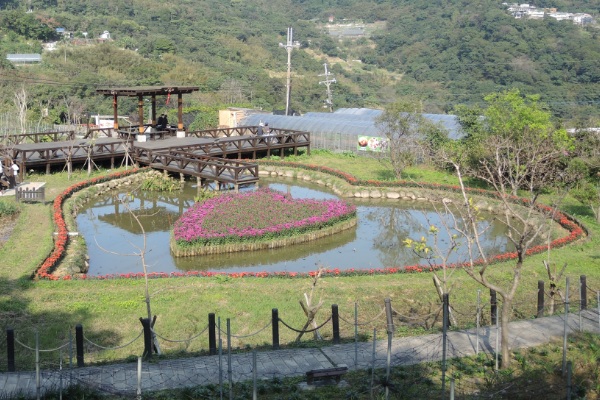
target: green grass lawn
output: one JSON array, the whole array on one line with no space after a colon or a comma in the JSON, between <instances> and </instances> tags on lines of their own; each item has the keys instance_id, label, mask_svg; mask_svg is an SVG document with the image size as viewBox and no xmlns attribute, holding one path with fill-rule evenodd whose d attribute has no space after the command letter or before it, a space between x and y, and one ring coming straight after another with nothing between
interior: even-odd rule
<instances>
[{"instance_id":1,"label":"green grass lawn","mask_svg":"<svg viewBox=\"0 0 600 400\"><path fill-rule=\"evenodd\" d=\"M65 173L29 176L28 181L46 181L48 204L23 204L16 226L9 240L0 249L0 318L3 328L14 327L18 340L32 346L36 329L40 332L41 348L53 348L65 342L76 324L83 324L85 337L106 347L125 344L137 336L142 329L138 318L146 315L143 280L72 281L31 281L32 274L52 249L51 199L73 183L88 178L84 172L78 172L68 181ZM193 337L207 325L208 313L215 313L224 324L229 317L234 335L244 335L258 331L269 323L272 308L278 308L280 317L290 325L301 328L306 320L298 302L311 287L312 279L243 278L214 277L210 278L174 278L149 280L152 312L158 316L155 329L161 336L179 340ZM318 283L315 299L323 299L324 305L317 319L323 321L329 316L331 304L338 304L341 316L349 321L353 319L354 305L358 303L359 321L368 321L379 314L387 297L391 298L394 309L405 315L423 315L436 312L439 308L439 300L429 273L381 276L325 277ZM578 297L577 282L580 275L586 275L590 289L600 290L600 228L590 213L573 201L565 202L564 211L576 214L589 230L589 237L577 243L552 251L550 260L553 265L568 264L567 274L571 277L572 302ZM294 161L327 166L345 171L364 179L391 179L389 167L378 160L317 152L312 157L295 157ZM530 318L535 314L538 280L548 280L543 264L546 254L528 258L515 304L515 317ZM450 299L461 327L473 326L478 285L461 271L452 271ZM87 362L103 362L123 359L141 354L143 341L139 340L132 345L120 350L92 351L85 356ZM162 343L162 349L170 356L196 353L208 349L208 339L206 333L198 339L184 344ZM408 170L406 174L415 180L452 184L457 182L453 176L431 169L420 167ZM270 329L265 329L261 334L233 341L233 346L243 348L270 344ZM434 320L425 318L409 325L398 324L396 336L416 334L433 324ZM489 273L502 281L509 282L512 263L493 265ZM31 368L33 358L31 353L17 348L17 368ZM385 319L380 318L377 323L361 327L361 333L368 337L376 327L380 333L385 331ZM290 343L297 336L294 332L281 328L281 344ZM342 337L352 338L353 326L342 322ZM43 353L43 362L55 362L58 356L54 353ZM332 337L328 326L322 330L325 337ZM6 359L4 346L0 346L0 359ZM487 291L482 290L482 300L488 301ZM6 363L1 362L0 370L6 369ZM591 294L593 305L596 294Z\"/></svg>"}]
</instances>

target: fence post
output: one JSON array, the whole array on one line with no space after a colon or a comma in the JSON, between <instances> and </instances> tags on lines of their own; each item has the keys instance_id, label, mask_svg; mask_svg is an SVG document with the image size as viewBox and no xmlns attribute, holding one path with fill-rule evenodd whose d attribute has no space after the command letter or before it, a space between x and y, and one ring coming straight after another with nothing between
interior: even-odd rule
<instances>
[{"instance_id":1,"label":"fence post","mask_svg":"<svg viewBox=\"0 0 600 400\"><path fill-rule=\"evenodd\" d=\"M586 275L581 275L580 277L581 299L580 310L586 310L587 308L587 282Z\"/></svg>"},{"instance_id":2,"label":"fence post","mask_svg":"<svg viewBox=\"0 0 600 400\"><path fill-rule=\"evenodd\" d=\"M480 328L481 308L481 291L479 288L477 291L477 304L476 325L476 353L478 356L479 352L480 338L479 332Z\"/></svg>"},{"instance_id":3,"label":"fence post","mask_svg":"<svg viewBox=\"0 0 600 400\"><path fill-rule=\"evenodd\" d=\"M355 368L357 367L358 363L358 306L356 301L355 300L354 307L354 335L355 339L354 343L355 357Z\"/></svg>"},{"instance_id":4,"label":"fence post","mask_svg":"<svg viewBox=\"0 0 600 400\"><path fill-rule=\"evenodd\" d=\"M7 364L8 372L15 372L16 368L15 367L15 343L14 328L6 328L7 354Z\"/></svg>"},{"instance_id":5,"label":"fence post","mask_svg":"<svg viewBox=\"0 0 600 400\"><path fill-rule=\"evenodd\" d=\"M443 400L445 397L446 373L447 338L447 331L449 324L449 297L447 293L443 293L443 328L442 351L442 373L441 382L442 386L441 390Z\"/></svg>"},{"instance_id":6,"label":"fence post","mask_svg":"<svg viewBox=\"0 0 600 400\"><path fill-rule=\"evenodd\" d=\"M544 304L545 296L544 285L544 281L540 280L538 280L538 287L537 308L537 318L539 318L543 317L544 311Z\"/></svg>"},{"instance_id":7,"label":"fence post","mask_svg":"<svg viewBox=\"0 0 600 400\"><path fill-rule=\"evenodd\" d=\"M41 399L41 381L40 358L40 348L39 337L39 333L36 329L35 334L35 367L36 389L36 399L39 400Z\"/></svg>"},{"instance_id":8,"label":"fence post","mask_svg":"<svg viewBox=\"0 0 600 400\"><path fill-rule=\"evenodd\" d=\"M387 349L386 372L385 397L387 400L389 397L390 378L391 368L391 355L392 339L394 331L393 317L392 314L391 299L389 298L384 299L385 305L387 321L387 328L388 344Z\"/></svg>"},{"instance_id":9,"label":"fence post","mask_svg":"<svg viewBox=\"0 0 600 400\"><path fill-rule=\"evenodd\" d=\"M332 317L333 339L333 343L335 344L339 344L340 342L339 321L339 316L338 305L336 304L332 304Z\"/></svg>"},{"instance_id":10,"label":"fence post","mask_svg":"<svg viewBox=\"0 0 600 400\"><path fill-rule=\"evenodd\" d=\"M216 355L217 353L216 334L216 327L215 314L213 313L209 313L208 315L209 333L208 331L209 339L209 355Z\"/></svg>"},{"instance_id":11,"label":"fence post","mask_svg":"<svg viewBox=\"0 0 600 400\"><path fill-rule=\"evenodd\" d=\"M496 291L491 289L490 290L490 306L491 324L495 326L497 319L497 304Z\"/></svg>"},{"instance_id":12,"label":"fence post","mask_svg":"<svg viewBox=\"0 0 600 400\"><path fill-rule=\"evenodd\" d=\"M230 318L227 318L226 322L227 342L228 350L227 359L228 365L227 372L228 376L229 396L230 399L233 399L233 378L232 371L231 348L231 333Z\"/></svg>"},{"instance_id":13,"label":"fence post","mask_svg":"<svg viewBox=\"0 0 600 400\"><path fill-rule=\"evenodd\" d=\"M563 340L563 344L562 367L562 376L564 377L567 373L566 369L567 363L566 357L567 353L567 341L568 325L569 303L569 291L570 281L568 276L566 277L565 294L564 325Z\"/></svg>"},{"instance_id":14,"label":"fence post","mask_svg":"<svg viewBox=\"0 0 600 400\"><path fill-rule=\"evenodd\" d=\"M77 324L75 328L76 332L76 358L77 366L78 368L83 367L84 367L84 347L83 328L81 324Z\"/></svg>"},{"instance_id":15,"label":"fence post","mask_svg":"<svg viewBox=\"0 0 600 400\"><path fill-rule=\"evenodd\" d=\"M566 395L567 400L571 400L572 396L572 361L568 361L567 364L567 397Z\"/></svg>"},{"instance_id":16,"label":"fence post","mask_svg":"<svg viewBox=\"0 0 600 400\"><path fill-rule=\"evenodd\" d=\"M278 351L279 347L279 324L278 309L274 308L272 310L272 335L273 349Z\"/></svg>"},{"instance_id":17,"label":"fence post","mask_svg":"<svg viewBox=\"0 0 600 400\"><path fill-rule=\"evenodd\" d=\"M150 319L140 317L140 321L143 327L144 345L144 350L142 356L144 360L149 360L152 355L152 336L150 324Z\"/></svg>"},{"instance_id":18,"label":"fence post","mask_svg":"<svg viewBox=\"0 0 600 400\"><path fill-rule=\"evenodd\" d=\"M137 364L137 388L136 392L137 396L136 399L141 399L142 397L142 357L138 357Z\"/></svg>"},{"instance_id":19,"label":"fence post","mask_svg":"<svg viewBox=\"0 0 600 400\"><path fill-rule=\"evenodd\" d=\"M253 400L257 400L257 355L256 350L252 350L252 364L253 384Z\"/></svg>"}]
</instances>

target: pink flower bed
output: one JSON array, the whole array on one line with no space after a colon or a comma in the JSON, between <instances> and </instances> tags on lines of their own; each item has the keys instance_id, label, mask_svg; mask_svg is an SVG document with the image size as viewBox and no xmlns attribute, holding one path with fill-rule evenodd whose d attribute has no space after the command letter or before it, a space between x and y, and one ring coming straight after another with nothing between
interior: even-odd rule
<instances>
[{"instance_id":1,"label":"pink flower bed","mask_svg":"<svg viewBox=\"0 0 600 400\"><path fill-rule=\"evenodd\" d=\"M356 207L338 200L291 199L284 194L270 189L261 189L253 192L226 194L195 204L176 221L174 229L174 237L179 245L212 245L277 238L299 234L323 228L356 215Z\"/></svg>"}]
</instances>

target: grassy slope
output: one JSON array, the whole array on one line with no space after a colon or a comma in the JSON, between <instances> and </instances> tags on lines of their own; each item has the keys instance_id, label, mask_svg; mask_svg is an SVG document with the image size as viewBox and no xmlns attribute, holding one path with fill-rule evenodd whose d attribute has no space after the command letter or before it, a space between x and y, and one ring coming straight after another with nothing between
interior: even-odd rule
<instances>
[{"instance_id":1,"label":"grassy slope","mask_svg":"<svg viewBox=\"0 0 600 400\"><path fill-rule=\"evenodd\" d=\"M138 318L146 315L143 280L32 282L26 279L50 251L52 229L49 205L26 205L11 239L0 251L0 319L5 327L14 326L18 340L32 345L35 328L41 332L42 348L50 348L64 342L73 326L81 322L87 338L107 346L123 344L137 336L141 329ZM293 326L301 327L305 319L298 303L311 284L310 279L231 279L218 277L214 278L160 279L150 281L153 312L159 316L156 329L161 335L171 339L181 339L193 336L206 326L208 312L215 312L224 325L227 318L231 318L232 333L239 335L257 331L268 323L272 308L278 308L280 317ZM316 297L324 300L323 319L328 315L330 304L339 304L341 317L352 320L355 300L359 305L359 320L364 321L376 316L382 308L384 298L390 297L396 310L406 315L415 310L421 315L438 309L438 301L429 273L409 275L329 278L321 279ZM582 274L587 275L589 288L600 291L600 244L597 238L600 227L575 204L568 204L567 211L579 211L591 234L586 241L552 252L552 261L560 265L567 261L575 300L577 277ZM544 255L528 258L515 308L515 315L527 318L533 315L537 296L537 280L547 280L542 262ZM390 174L384 165L374 160L318 154L302 162L322 164L347 171L361 178L382 179ZM472 324L478 286L461 271L453 271L451 301L461 326ZM122 350L87 354L86 361L99 361L124 358L141 353L142 340ZM47 182L49 197L54 196L74 181L87 177L82 173L69 182L62 174L30 178ZM438 182L454 183L454 178L420 168L408 172L416 180L434 180ZM163 343L163 348L171 352L207 349L207 334L188 345ZM257 345L270 343L270 330L266 329L262 334L233 342L234 346ZM491 273L508 282L511 264L494 266ZM292 341L296 334L286 329L281 329L282 343ZM385 326L383 319L378 325L365 326L361 332L368 335L375 326L383 333ZM413 334L419 330L399 326L397 334ZM343 336L352 337L352 326L342 323ZM43 353L43 360L50 361L58 359L56 353ZM24 360L30 356L18 349L17 360ZM482 299L487 300L486 290L482 290Z\"/></svg>"}]
</instances>

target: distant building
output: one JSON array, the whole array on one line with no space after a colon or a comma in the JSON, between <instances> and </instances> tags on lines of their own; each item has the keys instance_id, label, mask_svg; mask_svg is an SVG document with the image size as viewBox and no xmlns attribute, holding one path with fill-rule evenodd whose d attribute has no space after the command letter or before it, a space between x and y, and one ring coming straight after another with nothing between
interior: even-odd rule
<instances>
[{"instance_id":1,"label":"distant building","mask_svg":"<svg viewBox=\"0 0 600 400\"><path fill-rule=\"evenodd\" d=\"M532 5L528 4L513 4L503 3L503 5L507 7L507 11L516 19L526 18L527 19L542 19L546 17L552 18L558 21L569 20L576 24L581 25L592 24L594 21L590 14L580 13L558 12L557 8L549 8L539 9Z\"/></svg>"},{"instance_id":2,"label":"distant building","mask_svg":"<svg viewBox=\"0 0 600 400\"><path fill-rule=\"evenodd\" d=\"M41 54L7 54L6 59L12 63L18 65L28 64L32 64L41 62Z\"/></svg>"},{"instance_id":3,"label":"distant building","mask_svg":"<svg viewBox=\"0 0 600 400\"><path fill-rule=\"evenodd\" d=\"M583 13L577 13L579 14L574 14L573 18L573 22L580 25L584 25L593 23L594 21L591 15Z\"/></svg>"}]
</instances>

